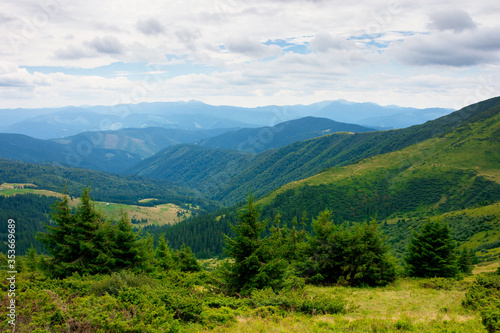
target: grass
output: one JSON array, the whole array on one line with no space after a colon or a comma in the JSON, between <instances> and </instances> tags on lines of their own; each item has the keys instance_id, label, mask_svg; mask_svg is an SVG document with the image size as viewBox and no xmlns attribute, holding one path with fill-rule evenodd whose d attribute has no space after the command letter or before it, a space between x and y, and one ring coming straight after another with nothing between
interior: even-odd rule
<instances>
[{"instance_id":1,"label":"grass","mask_svg":"<svg viewBox=\"0 0 500 333\"><path fill-rule=\"evenodd\" d=\"M129 218L133 218L137 220L147 219L149 223L142 223L137 225L144 226L154 224L158 225L173 224L179 222L183 217L177 215L184 212L188 218L190 216L189 212L173 204L166 204L149 207L130 205L111 203L96 202L96 207L98 211L102 212L105 216L117 218L122 210L127 213Z\"/></svg>"},{"instance_id":2,"label":"grass","mask_svg":"<svg viewBox=\"0 0 500 333\"><path fill-rule=\"evenodd\" d=\"M475 266L474 270L473 268L473 273L474 275L484 273L488 273L495 272L500 266L500 262L498 261L494 261L496 262L489 262L481 263Z\"/></svg>"},{"instance_id":3,"label":"grass","mask_svg":"<svg viewBox=\"0 0 500 333\"><path fill-rule=\"evenodd\" d=\"M317 287L307 286L308 290L314 293L331 293L345 297L348 301L350 309L347 314L323 315L307 315L295 313L269 315L265 317L249 314L237 316L237 322L230 325L218 327L213 330L203 330L203 332L370 332L399 332L403 331L418 332L486 332L482 324L479 314L465 309L461 304L465 294L467 281L456 283L452 290L438 290L421 287L420 280L414 279L400 279L387 287L375 288ZM198 331L193 327L192 332Z\"/></svg>"}]
</instances>

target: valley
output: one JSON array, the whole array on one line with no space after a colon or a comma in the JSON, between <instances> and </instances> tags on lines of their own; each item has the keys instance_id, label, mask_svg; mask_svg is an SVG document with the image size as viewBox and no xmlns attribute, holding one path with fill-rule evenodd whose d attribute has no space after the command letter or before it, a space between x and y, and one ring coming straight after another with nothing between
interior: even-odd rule
<instances>
[{"instance_id":1,"label":"valley","mask_svg":"<svg viewBox=\"0 0 500 333\"><path fill-rule=\"evenodd\" d=\"M88 327L95 331L130 331L134 326L153 333L161 329L186 332L205 331L357 331L361 332L414 330L483 332L497 324L494 301L479 301L497 299L496 277L500 253L500 96L469 106L439 118L405 128L380 130L318 117L303 117L264 127L191 129L150 127L87 132L53 140L39 139L3 133L0 153L0 226L7 231L6 221L14 217L18 222L16 250L23 266L18 266L21 286L33 283L30 293L22 292L22 327L43 327L43 322L50 322L52 331ZM408 267L409 248L418 233L431 223L442 225L451 245L454 274L414 277ZM80 163L67 163L67 151L74 151ZM98 304L107 318L88 304ZM38 324L28 312L43 318Z\"/></svg>"}]
</instances>

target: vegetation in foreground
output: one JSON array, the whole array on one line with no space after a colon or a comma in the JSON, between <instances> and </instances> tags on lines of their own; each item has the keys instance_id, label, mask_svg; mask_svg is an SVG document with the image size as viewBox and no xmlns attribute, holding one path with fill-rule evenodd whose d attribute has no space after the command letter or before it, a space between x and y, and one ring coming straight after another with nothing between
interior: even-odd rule
<instances>
[{"instance_id":1,"label":"vegetation in foreground","mask_svg":"<svg viewBox=\"0 0 500 333\"><path fill-rule=\"evenodd\" d=\"M118 222L107 221L94 207L85 188L77 210L70 210L66 196L54 206L53 218L56 224L39 237L53 257L39 256L33 247L26 257L16 259L16 332L145 332L255 331L328 332L342 331L371 332L411 331L454 332L496 332L500 327L500 268L493 274L460 280L460 263L462 255L457 256L448 227L437 222L428 222L420 234L415 233L409 248L419 246L432 255L416 256L409 251L407 262L432 268L433 274L454 278L396 279L397 267L375 223L350 227L333 223L327 210L313 221L314 236L296 228L280 227L279 216L275 219L271 236L261 236L267 222L259 220L259 212L250 195L246 206L240 212L240 222L233 227L237 237L226 239L227 251L231 258L211 272L203 271L188 246L173 252L163 237L154 251L150 237L139 238L132 230L124 215ZM2 331L12 330L8 315L12 289L5 269L1 273ZM0 256L1 265L11 264L5 256ZM406 273L418 276L409 264ZM444 251L432 248L444 243ZM462 259L469 259L466 251ZM304 285L306 281L317 285Z\"/></svg>"},{"instance_id":2,"label":"vegetation in foreground","mask_svg":"<svg viewBox=\"0 0 500 333\"><path fill-rule=\"evenodd\" d=\"M247 297L226 296L213 290L210 283L210 272L188 273L173 270L154 275L124 271L107 275L80 276L76 274L63 279L52 279L39 272L29 271L17 274L16 332L236 332L395 332L399 331L446 332L495 332L498 328L498 308L484 303L497 299L499 290L489 287L500 283L500 277L490 274L466 280L401 278L384 287L370 288L308 286L294 291L276 293L269 289L255 290ZM13 330L7 321L7 281L3 270L1 288L2 305L0 311L2 332ZM482 296L486 293L491 297L485 300Z\"/></svg>"}]
</instances>

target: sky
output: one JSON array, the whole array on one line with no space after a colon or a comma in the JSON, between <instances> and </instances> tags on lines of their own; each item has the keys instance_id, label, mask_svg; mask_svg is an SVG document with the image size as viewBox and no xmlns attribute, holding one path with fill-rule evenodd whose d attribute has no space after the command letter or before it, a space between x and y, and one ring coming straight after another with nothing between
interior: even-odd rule
<instances>
[{"instance_id":1,"label":"sky","mask_svg":"<svg viewBox=\"0 0 500 333\"><path fill-rule=\"evenodd\" d=\"M153 0L130 1L126 0L0 0L0 108L32 108L77 105L112 105L126 103L197 100L214 105L254 106L308 104L326 100L344 99L350 101L414 107L443 107L456 109L500 94L500 6L497 0L368 1L306 0L185 0L181 1Z\"/></svg>"}]
</instances>

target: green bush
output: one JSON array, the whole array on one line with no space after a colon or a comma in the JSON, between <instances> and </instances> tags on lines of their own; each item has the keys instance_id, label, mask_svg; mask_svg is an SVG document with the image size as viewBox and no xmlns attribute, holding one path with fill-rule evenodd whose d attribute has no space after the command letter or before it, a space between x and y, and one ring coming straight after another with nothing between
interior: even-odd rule
<instances>
[{"instance_id":1,"label":"green bush","mask_svg":"<svg viewBox=\"0 0 500 333\"><path fill-rule=\"evenodd\" d=\"M420 281L419 280L419 285L424 288L439 290L451 290L454 288L455 284L455 280L447 278L443 278L437 277L435 278L424 279Z\"/></svg>"},{"instance_id":2,"label":"green bush","mask_svg":"<svg viewBox=\"0 0 500 333\"><path fill-rule=\"evenodd\" d=\"M227 307L222 307L217 309L208 309L204 311L201 315L202 322L204 326L209 328L213 328L220 325L225 325L230 324L236 321L236 314L234 310Z\"/></svg>"},{"instance_id":3,"label":"green bush","mask_svg":"<svg viewBox=\"0 0 500 333\"><path fill-rule=\"evenodd\" d=\"M302 289L289 291L282 291L276 294L271 288L260 290L254 290L251 295L251 299L252 305L256 308L268 306L274 306L286 311L299 312L310 314L326 314L345 313L347 308L347 302L341 297L328 294L318 294L314 295L307 292Z\"/></svg>"},{"instance_id":4,"label":"green bush","mask_svg":"<svg viewBox=\"0 0 500 333\"><path fill-rule=\"evenodd\" d=\"M490 275L481 275L476 278L476 282L474 283L466 294L463 303L465 307L479 311L482 319L482 322L486 329L491 333L500 331L500 276L492 274Z\"/></svg>"}]
</instances>

